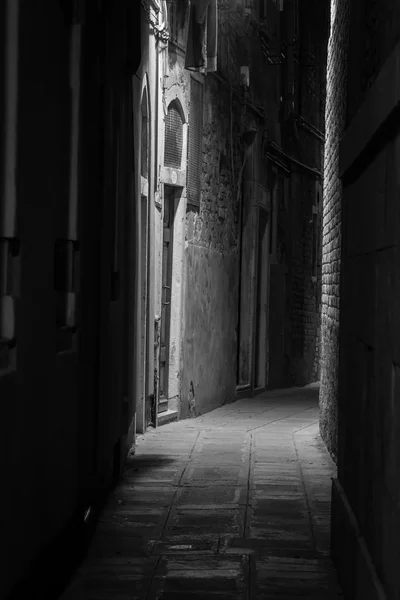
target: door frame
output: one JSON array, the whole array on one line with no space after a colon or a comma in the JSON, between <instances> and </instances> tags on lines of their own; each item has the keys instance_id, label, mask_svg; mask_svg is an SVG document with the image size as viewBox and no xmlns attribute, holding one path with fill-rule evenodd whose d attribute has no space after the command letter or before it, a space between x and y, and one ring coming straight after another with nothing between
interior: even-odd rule
<instances>
[{"instance_id":1,"label":"door frame","mask_svg":"<svg viewBox=\"0 0 400 600\"><path fill-rule=\"evenodd\" d=\"M255 306L253 355L254 358L253 363L252 386L253 393L257 394L262 392L267 389L268 381L268 367L267 363L268 357L268 342L269 318L270 275L269 277L270 266L269 247L271 231L271 215L268 206L268 202L262 203L260 202L258 206L257 239L256 262L255 266L256 272ZM258 303L261 281L266 276L265 299L266 308L265 313L265 337L267 345L265 351L265 383L261 386L257 386L257 368L259 357L259 351L258 344L259 340L257 332L259 328L259 322L261 318L258 308ZM266 219L263 245L264 243L263 254L263 259L267 258L264 265L259 271L260 247L260 216L263 211Z\"/></svg>"}]
</instances>

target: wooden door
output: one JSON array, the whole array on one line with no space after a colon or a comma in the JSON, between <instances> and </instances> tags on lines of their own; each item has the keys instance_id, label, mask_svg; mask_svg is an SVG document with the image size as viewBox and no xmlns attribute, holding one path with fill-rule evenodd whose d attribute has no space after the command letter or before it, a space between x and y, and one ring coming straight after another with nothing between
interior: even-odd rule
<instances>
[{"instance_id":1,"label":"wooden door","mask_svg":"<svg viewBox=\"0 0 400 600\"><path fill-rule=\"evenodd\" d=\"M169 365L170 327L170 314L172 274L173 246L173 240L174 196L174 190L165 186L163 229L163 244L162 267L162 298L161 315L160 338L160 360L159 371L160 375L159 392L158 413L165 412L168 408L168 387Z\"/></svg>"}]
</instances>

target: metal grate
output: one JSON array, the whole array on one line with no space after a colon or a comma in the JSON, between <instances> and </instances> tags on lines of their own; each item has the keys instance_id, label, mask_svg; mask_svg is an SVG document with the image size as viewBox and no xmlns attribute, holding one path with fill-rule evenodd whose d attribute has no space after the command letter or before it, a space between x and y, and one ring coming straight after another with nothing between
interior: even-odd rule
<instances>
[{"instance_id":1,"label":"metal grate","mask_svg":"<svg viewBox=\"0 0 400 600\"><path fill-rule=\"evenodd\" d=\"M181 168L182 156L183 132L183 126L181 116L175 104L171 103L168 109L168 112L165 121L165 138L164 161L164 165L168 167Z\"/></svg>"},{"instance_id":2,"label":"metal grate","mask_svg":"<svg viewBox=\"0 0 400 600\"><path fill-rule=\"evenodd\" d=\"M196 206L200 206L200 179L202 163L202 132L203 126L202 122L203 102L203 85L191 76L190 114L189 112L189 136L188 159L187 188L187 203Z\"/></svg>"}]
</instances>

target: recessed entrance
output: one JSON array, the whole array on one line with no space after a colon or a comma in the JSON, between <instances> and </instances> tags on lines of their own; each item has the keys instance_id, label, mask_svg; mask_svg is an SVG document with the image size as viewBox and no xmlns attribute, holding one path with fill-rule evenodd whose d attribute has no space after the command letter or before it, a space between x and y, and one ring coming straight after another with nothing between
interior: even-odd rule
<instances>
[{"instance_id":1,"label":"recessed entrance","mask_svg":"<svg viewBox=\"0 0 400 600\"><path fill-rule=\"evenodd\" d=\"M159 391L158 414L168 410L168 382L169 376L170 342L171 316L173 253L173 238L176 192L176 188L165 185L164 190L163 238L162 269L162 287L161 310L160 347L159 386Z\"/></svg>"}]
</instances>

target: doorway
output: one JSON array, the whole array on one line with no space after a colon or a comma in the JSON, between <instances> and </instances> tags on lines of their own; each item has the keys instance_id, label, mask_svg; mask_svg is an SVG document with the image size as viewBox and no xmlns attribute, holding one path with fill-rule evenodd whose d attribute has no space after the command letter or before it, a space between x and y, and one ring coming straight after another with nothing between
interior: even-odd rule
<instances>
[{"instance_id":1,"label":"doorway","mask_svg":"<svg viewBox=\"0 0 400 600\"><path fill-rule=\"evenodd\" d=\"M159 375L159 391L158 414L168 411L168 392L170 341L171 317L171 299L173 259L173 238L175 207L175 188L165 185L164 190L163 234L162 269L162 286L161 309L160 342Z\"/></svg>"},{"instance_id":2,"label":"doorway","mask_svg":"<svg viewBox=\"0 0 400 600\"><path fill-rule=\"evenodd\" d=\"M137 415L138 432L143 433L148 426L152 424L152 410L151 399L149 395L147 376L146 378L148 362L148 338L147 334L148 320L148 197L142 194L141 199L141 275L140 280L141 284L140 297L142 319L141 320L141 353L140 376L140 389L141 397L140 406L142 414Z\"/></svg>"}]
</instances>

